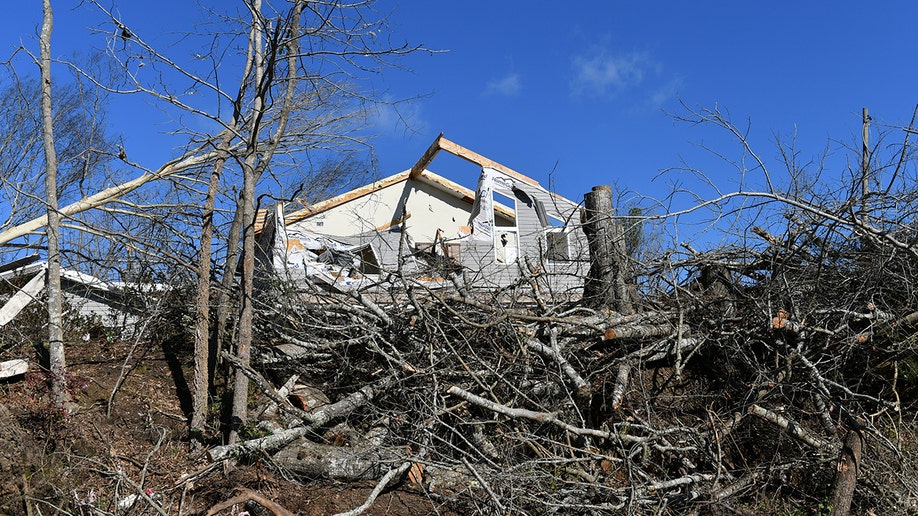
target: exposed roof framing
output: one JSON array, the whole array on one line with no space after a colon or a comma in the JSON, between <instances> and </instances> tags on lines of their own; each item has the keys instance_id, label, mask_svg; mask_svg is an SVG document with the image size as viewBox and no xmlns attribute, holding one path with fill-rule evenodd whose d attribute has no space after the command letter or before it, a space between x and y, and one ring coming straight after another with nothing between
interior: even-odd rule
<instances>
[{"instance_id":1,"label":"exposed roof framing","mask_svg":"<svg viewBox=\"0 0 918 516\"><path fill-rule=\"evenodd\" d=\"M538 182L533 179L462 146L443 137L443 133L440 133L433 143L425 152L420 159L411 169L410 177L415 180L429 165L436 156L440 150L442 150L480 166L494 169L504 173L514 178L534 186L540 186Z\"/></svg>"}]
</instances>

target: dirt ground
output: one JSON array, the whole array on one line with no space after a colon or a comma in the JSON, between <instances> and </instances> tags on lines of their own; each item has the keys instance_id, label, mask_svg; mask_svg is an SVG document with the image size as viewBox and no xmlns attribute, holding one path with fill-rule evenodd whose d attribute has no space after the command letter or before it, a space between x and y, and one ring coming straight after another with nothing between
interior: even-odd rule
<instances>
[{"instance_id":1,"label":"dirt ground","mask_svg":"<svg viewBox=\"0 0 918 516\"><path fill-rule=\"evenodd\" d=\"M186 515L203 514L248 489L294 513L306 515L324 515L354 509L365 501L376 482L342 483L319 479L296 482L262 461L214 467L200 446L192 445L187 432L188 395L187 380L191 368L190 357L175 353L169 346L136 345L130 342L112 342L103 335L68 346L66 350L75 411L66 418L50 408L48 379L36 362L37 352L27 345L0 348L0 361L26 357L31 362L28 375L0 382L0 514L181 514ZM405 483L384 492L364 515L451 514L419 486ZM272 514L257 504L227 506L214 514ZM113 395L118 379L124 374L124 381Z\"/></svg>"}]
</instances>

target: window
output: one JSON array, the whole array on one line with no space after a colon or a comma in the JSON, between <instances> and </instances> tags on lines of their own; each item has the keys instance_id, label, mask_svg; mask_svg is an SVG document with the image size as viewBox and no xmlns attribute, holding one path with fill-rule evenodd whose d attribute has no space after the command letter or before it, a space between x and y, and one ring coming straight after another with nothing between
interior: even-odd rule
<instances>
[{"instance_id":1,"label":"window","mask_svg":"<svg viewBox=\"0 0 918 516\"><path fill-rule=\"evenodd\" d=\"M507 213L508 211L515 214L515 200L511 198L496 192L492 192L492 196L494 213L494 223L496 227L505 227L509 228L517 226L515 218L508 217ZM498 206L501 206L505 209L499 209Z\"/></svg>"}]
</instances>

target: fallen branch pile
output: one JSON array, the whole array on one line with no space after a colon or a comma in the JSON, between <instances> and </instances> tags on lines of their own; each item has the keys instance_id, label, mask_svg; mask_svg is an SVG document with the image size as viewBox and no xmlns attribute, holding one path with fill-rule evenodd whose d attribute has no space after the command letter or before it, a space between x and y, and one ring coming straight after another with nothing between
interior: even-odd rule
<instances>
[{"instance_id":1,"label":"fallen branch pile","mask_svg":"<svg viewBox=\"0 0 918 516\"><path fill-rule=\"evenodd\" d=\"M470 510L520 513L684 510L712 505L739 508L770 502L773 510L802 504L814 507L839 496L863 511L900 512L917 506L918 483L912 473L916 465L914 379L916 325L915 295L895 279L914 276L911 256L894 248L846 246L823 246L770 235L763 249L672 257L646 267L638 313L630 315L549 302L537 275L499 292L450 294L414 285L370 299L326 292L306 285L286 286L282 295L263 296L258 325L260 340L251 376L267 395L262 426L270 435L209 451L213 461L268 454L276 467L297 478L380 479L379 490L399 481L415 484L437 502ZM295 408L281 387L293 376L336 402ZM851 468L850 442L862 443L855 477L835 474Z\"/></svg>"}]
</instances>

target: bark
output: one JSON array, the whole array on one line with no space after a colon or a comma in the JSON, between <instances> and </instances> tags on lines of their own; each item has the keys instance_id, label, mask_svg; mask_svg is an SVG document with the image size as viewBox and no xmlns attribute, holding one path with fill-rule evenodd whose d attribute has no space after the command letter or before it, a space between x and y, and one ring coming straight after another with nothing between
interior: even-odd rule
<instances>
[{"instance_id":1,"label":"bark","mask_svg":"<svg viewBox=\"0 0 918 516\"><path fill-rule=\"evenodd\" d=\"M252 16L253 24L252 33L254 81L258 88L254 99L252 129L242 166L244 183L241 199L242 206L243 236L241 295L241 309L239 318L236 356L244 367L248 367L250 361L254 313L253 298L255 241L254 227L255 215L255 171L258 149L259 126L264 108L264 90L262 86L265 71L263 38L264 30L261 14L261 0L254 0L252 4ZM241 370L237 369L233 385L232 420L228 442L232 444L238 441L238 432L247 422L247 410L249 377Z\"/></svg>"},{"instance_id":2,"label":"bark","mask_svg":"<svg viewBox=\"0 0 918 516\"><path fill-rule=\"evenodd\" d=\"M402 455L405 450L383 447L347 447L318 444L304 439L287 446L272 457L274 463L298 475L309 478L328 478L342 480L378 480L395 464L401 464L406 460Z\"/></svg>"},{"instance_id":3,"label":"bark","mask_svg":"<svg viewBox=\"0 0 918 516\"><path fill-rule=\"evenodd\" d=\"M298 427L269 436L229 445L215 447L208 451L211 460L218 461L248 454L257 451L275 450L283 447L317 428L325 425L331 421L345 416L372 400L378 393L384 390L392 383L391 379L383 382L378 386L366 386L342 399L313 413L307 413L302 417L308 426Z\"/></svg>"},{"instance_id":4,"label":"bark","mask_svg":"<svg viewBox=\"0 0 918 516\"><path fill-rule=\"evenodd\" d=\"M54 402L62 410L66 410L65 406L69 400L66 377L66 365L63 342L59 231L60 223L57 195L57 171L58 165L54 142L52 103L50 41L53 25L53 11L50 0L43 0L44 17L40 37L41 101L43 140L46 166L45 177L47 212L48 265L46 286L47 298L49 353L49 361Z\"/></svg>"},{"instance_id":5,"label":"bark","mask_svg":"<svg viewBox=\"0 0 918 516\"><path fill-rule=\"evenodd\" d=\"M841 455L837 463L836 479L832 497L830 515L835 516L848 516L856 485L857 477L861 459L863 440L861 433L856 430L849 430L846 436L844 445L841 451Z\"/></svg>"},{"instance_id":6,"label":"bark","mask_svg":"<svg viewBox=\"0 0 918 516\"><path fill-rule=\"evenodd\" d=\"M584 286L584 303L593 308L604 308L614 310L624 314L630 314L634 312L625 280L628 268L627 263L628 258L625 244L624 231L621 225L616 223L610 186L595 186L584 198L585 207L584 214L584 231L587 237L591 264L589 273Z\"/></svg>"},{"instance_id":7,"label":"bark","mask_svg":"<svg viewBox=\"0 0 918 516\"><path fill-rule=\"evenodd\" d=\"M195 296L194 375L192 380L193 410L190 427L193 432L202 432L207 414L209 388L211 376L210 339L211 243L213 236L213 218L217 188L232 134L227 130L220 141L219 148L222 153L215 164L209 180L202 219L202 227L200 243L197 286Z\"/></svg>"},{"instance_id":8,"label":"bark","mask_svg":"<svg viewBox=\"0 0 918 516\"><path fill-rule=\"evenodd\" d=\"M789 435L803 443L822 451L831 451L832 445L814 436L804 428L798 424L772 411L766 409L758 405L753 405L749 408L748 412L782 429Z\"/></svg>"}]
</instances>

